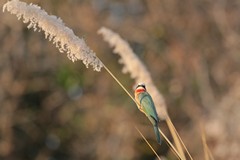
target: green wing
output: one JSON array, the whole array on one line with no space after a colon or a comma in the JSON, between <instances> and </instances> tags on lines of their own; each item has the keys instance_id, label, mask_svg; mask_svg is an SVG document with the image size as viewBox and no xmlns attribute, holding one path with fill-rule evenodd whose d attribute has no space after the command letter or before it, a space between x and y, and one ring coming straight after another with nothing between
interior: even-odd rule
<instances>
[{"instance_id":1,"label":"green wing","mask_svg":"<svg viewBox=\"0 0 240 160\"><path fill-rule=\"evenodd\" d=\"M159 120L156 110L155 106L151 97L146 91L145 93L141 93L139 96L141 106L146 115L152 123L154 125L159 122Z\"/></svg>"}]
</instances>

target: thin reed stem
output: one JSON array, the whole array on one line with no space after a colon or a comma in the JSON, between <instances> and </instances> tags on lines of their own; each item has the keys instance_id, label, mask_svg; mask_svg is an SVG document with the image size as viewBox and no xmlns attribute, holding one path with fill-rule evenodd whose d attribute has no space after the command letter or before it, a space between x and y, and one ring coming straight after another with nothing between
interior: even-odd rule
<instances>
[{"instance_id":1,"label":"thin reed stem","mask_svg":"<svg viewBox=\"0 0 240 160\"><path fill-rule=\"evenodd\" d=\"M204 153L205 160L214 160L214 158L207 144L206 136L202 123L200 123L201 132L201 136L203 145Z\"/></svg>"},{"instance_id":2,"label":"thin reed stem","mask_svg":"<svg viewBox=\"0 0 240 160\"><path fill-rule=\"evenodd\" d=\"M137 127L135 125L135 128L139 133L148 145L157 157L159 160L161 160L161 159L153 148L150 144L145 137Z\"/></svg>"},{"instance_id":3,"label":"thin reed stem","mask_svg":"<svg viewBox=\"0 0 240 160\"><path fill-rule=\"evenodd\" d=\"M128 95L137 105L137 103L136 101L129 92L121 83L113 74L103 63L103 66L105 69L112 77L120 86Z\"/></svg>"},{"instance_id":4,"label":"thin reed stem","mask_svg":"<svg viewBox=\"0 0 240 160\"><path fill-rule=\"evenodd\" d=\"M179 139L182 145L186 151L190 159L193 160L192 156L191 155L186 146L182 140L176 129L171 120L169 116L166 120L167 124L169 127L169 128L171 132L171 128L172 128L174 132L171 133L173 137L176 137L177 135L177 138L175 144L176 142L179 143L179 141L177 139ZM176 136L174 136L175 134ZM182 148L181 149L182 151ZM185 158L185 155L184 156Z\"/></svg>"},{"instance_id":5,"label":"thin reed stem","mask_svg":"<svg viewBox=\"0 0 240 160\"><path fill-rule=\"evenodd\" d=\"M177 149L181 156L183 160L187 160L186 159L182 146L180 141L175 131L173 125L172 127L170 118L167 118L166 121L167 124L171 134L175 143Z\"/></svg>"},{"instance_id":6,"label":"thin reed stem","mask_svg":"<svg viewBox=\"0 0 240 160\"><path fill-rule=\"evenodd\" d=\"M211 160L214 160L213 154L212 153L207 144L207 150Z\"/></svg>"},{"instance_id":7,"label":"thin reed stem","mask_svg":"<svg viewBox=\"0 0 240 160\"><path fill-rule=\"evenodd\" d=\"M183 159L176 149L170 141L160 129L161 128L158 128L161 134L164 138L169 146L173 152L178 158L178 159L183 160Z\"/></svg>"}]
</instances>

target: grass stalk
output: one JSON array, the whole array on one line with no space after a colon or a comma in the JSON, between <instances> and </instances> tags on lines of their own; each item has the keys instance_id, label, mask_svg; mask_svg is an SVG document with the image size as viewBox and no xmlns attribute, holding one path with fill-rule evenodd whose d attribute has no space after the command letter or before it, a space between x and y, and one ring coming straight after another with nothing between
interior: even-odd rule
<instances>
[{"instance_id":1,"label":"grass stalk","mask_svg":"<svg viewBox=\"0 0 240 160\"><path fill-rule=\"evenodd\" d=\"M166 119L166 122L170 131L170 132L172 136L177 149L183 160L186 160L186 158L181 144L176 132L175 131L173 126L169 117Z\"/></svg>"},{"instance_id":2,"label":"grass stalk","mask_svg":"<svg viewBox=\"0 0 240 160\"><path fill-rule=\"evenodd\" d=\"M183 148L181 147L183 146L188 155L191 160L193 160L192 156L191 155L186 146L182 140L176 129L171 120L169 116L166 120L166 122L168 126L173 138L178 150L181 154L182 155L184 155L185 160L186 158L184 154Z\"/></svg>"},{"instance_id":3,"label":"grass stalk","mask_svg":"<svg viewBox=\"0 0 240 160\"><path fill-rule=\"evenodd\" d=\"M214 158L207 144L206 135L204 129L202 125L200 125L201 131L201 135L203 146L205 160L214 160Z\"/></svg>"},{"instance_id":4,"label":"grass stalk","mask_svg":"<svg viewBox=\"0 0 240 160\"><path fill-rule=\"evenodd\" d=\"M156 152L151 145L147 140L145 137L137 127L135 125L135 128L142 137L146 143L147 143L150 148L154 153L159 160L161 160L161 159L157 153Z\"/></svg>"},{"instance_id":5,"label":"grass stalk","mask_svg":"<svg viewBox=\"0 0 240 160\"><path fill-rule=\"evenodd\" d=\"M111 76L120 86L128 95L137 105L137 103L136 101L129 92L121 83L113 74L103 63L103 67Z\"/></svg>"},{"instance_id":6,"label":"grass stalk","mask_svg":"<svg viewBox=\"0 0 240 160\"><path fill-rule=\"evenodd\" d=\"M177 157L179 158L177 159L183 160L183 159L172 143L170 141L160 129L161 128L158 128L161 134L165 140L166 140L167 144L176 156Z\"/></svg>"}]
</instances>

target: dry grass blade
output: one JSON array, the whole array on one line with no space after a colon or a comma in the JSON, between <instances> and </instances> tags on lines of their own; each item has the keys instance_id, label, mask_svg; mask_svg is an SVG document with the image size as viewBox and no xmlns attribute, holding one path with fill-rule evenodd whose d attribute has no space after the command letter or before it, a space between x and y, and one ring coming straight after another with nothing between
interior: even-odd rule
<instances>
[{"instance_id":1,"label":"dry grass blade","mask_svg":"<svg viewBox=\"0 0 240 160\"><path fill-rule=\"evenodd\" d=\"M181 156L183 160L187 160L186 159L182 146L178 136L173 126L174 125L170 125L172 124L170 118L167 118L166 121L167 124L171 134L175 143L177 149Z\"/></svg>"},{"instance_id":2,"label":"dry grass blade","mask_svg":"<svg viewBox=\"0 0 240 160\"><path fill-rule=\"evenodd\" d=\"M103 66L105 69L111 76L120 86L128 95L133 101L137 104L137 103L130 93L129 92L121 83L113 74L103 63Z\"/></svg>"},{"instance_id":3,"label":"dry grass blade","mask_svg":"<svg viewBox=\"0 0 240 160\"><path fill-rule=\"evenodd\" d=\"M157 157L159 160L161 160L161 159L153 148L149 143L145 137L137 127L135 125L135 128L139 133L148 145Z\"/></svg>"},{"instance_id":4,"label":"dry grass blade","mask_svg":"<svg viewBox=\"0 0 240 160\"><path fill-rule=\"evenodd\" d=\"M207 144L207 149L210 159L210 160L214 160L213 154L212 153Z\"/></svg>"},{"instance_id":5,"label":"dry grass blade","mask_svg":"<svg viewBox=\"0 0 240 160\"><path fill-rule=\"evenodd\" d=\"M201 135L203 146L205 160L214 160L214 158L207 144L206 137L204 129L202 125L200 125L201 131Z\"/></svg>"},{"instance_id":6,"label":"dry grass blade","mask_svg":"<svg viewBox=\"0 0 240 160\"><path fill-rule=\"evenodd\" d=\"M204 155L205 160L209 160L209 158L208 151L206 150L208 150L206 142L205 134L202 132L201 137L202 135L202 141L203 145Z\"/></svg>"},{"instance_id":7,"label":"dry grass blade","mask_svg":"<svg viewBox=\"0 0 240 160\"><path fill-rule=\"evenodd\" d=\"M174 146L170 141L160 129L161 128L158 128L162 136L163 136L167 143L170 148L176 156L177 157L179 158L177 159L183 160L183 159Z\"/></svg>"},{"instance_id":8,"label":"dry grass blade","mask_svg":"<svg viewBox=\"0 0 240 160\"><path fill-rule=\"evenodd\" d=\"M177 142L179 144L176 144L182 152L183 155L184 153L182 149L182 147L183 146L188 155L191 160L193 160L193 159L190 153L185 145L177 131L172 122L170 118L169 116L166 120L167 124L174 139L175 143ZM176 138L176 142L175 140ZM182 146L180 145L182 144ZM185 155L184 156L185 158Z\"/></svg>"}]
</instances>

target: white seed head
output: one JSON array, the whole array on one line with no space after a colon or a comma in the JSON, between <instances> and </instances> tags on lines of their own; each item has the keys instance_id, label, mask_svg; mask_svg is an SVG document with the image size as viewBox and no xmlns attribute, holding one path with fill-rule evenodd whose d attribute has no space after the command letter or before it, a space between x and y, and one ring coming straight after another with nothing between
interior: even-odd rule
<instances>
[{"instance_id":1,"label":"white seed head","mask_svg":"<svg viewBox=\"0 0 240 160\"><path fill-rule=\"evenodd\" d=\"M45 38L54 43L61 53L62 52L67 53L67 57L72 61L82 60L87 67L91 65L95 71L100 71L103 66L102 62L99 59L92 50L88 47L83 39L76 36L70 28L66 27L62 20L53 15L49 15L43 10L39 6L32 4L27 4L18 0L11 0L4 4L3 8L3 12L6 10L15 15L25 23L28 23L27 29L33 28L34 31L44 31Z\"/></svg>"}]
</instances>

